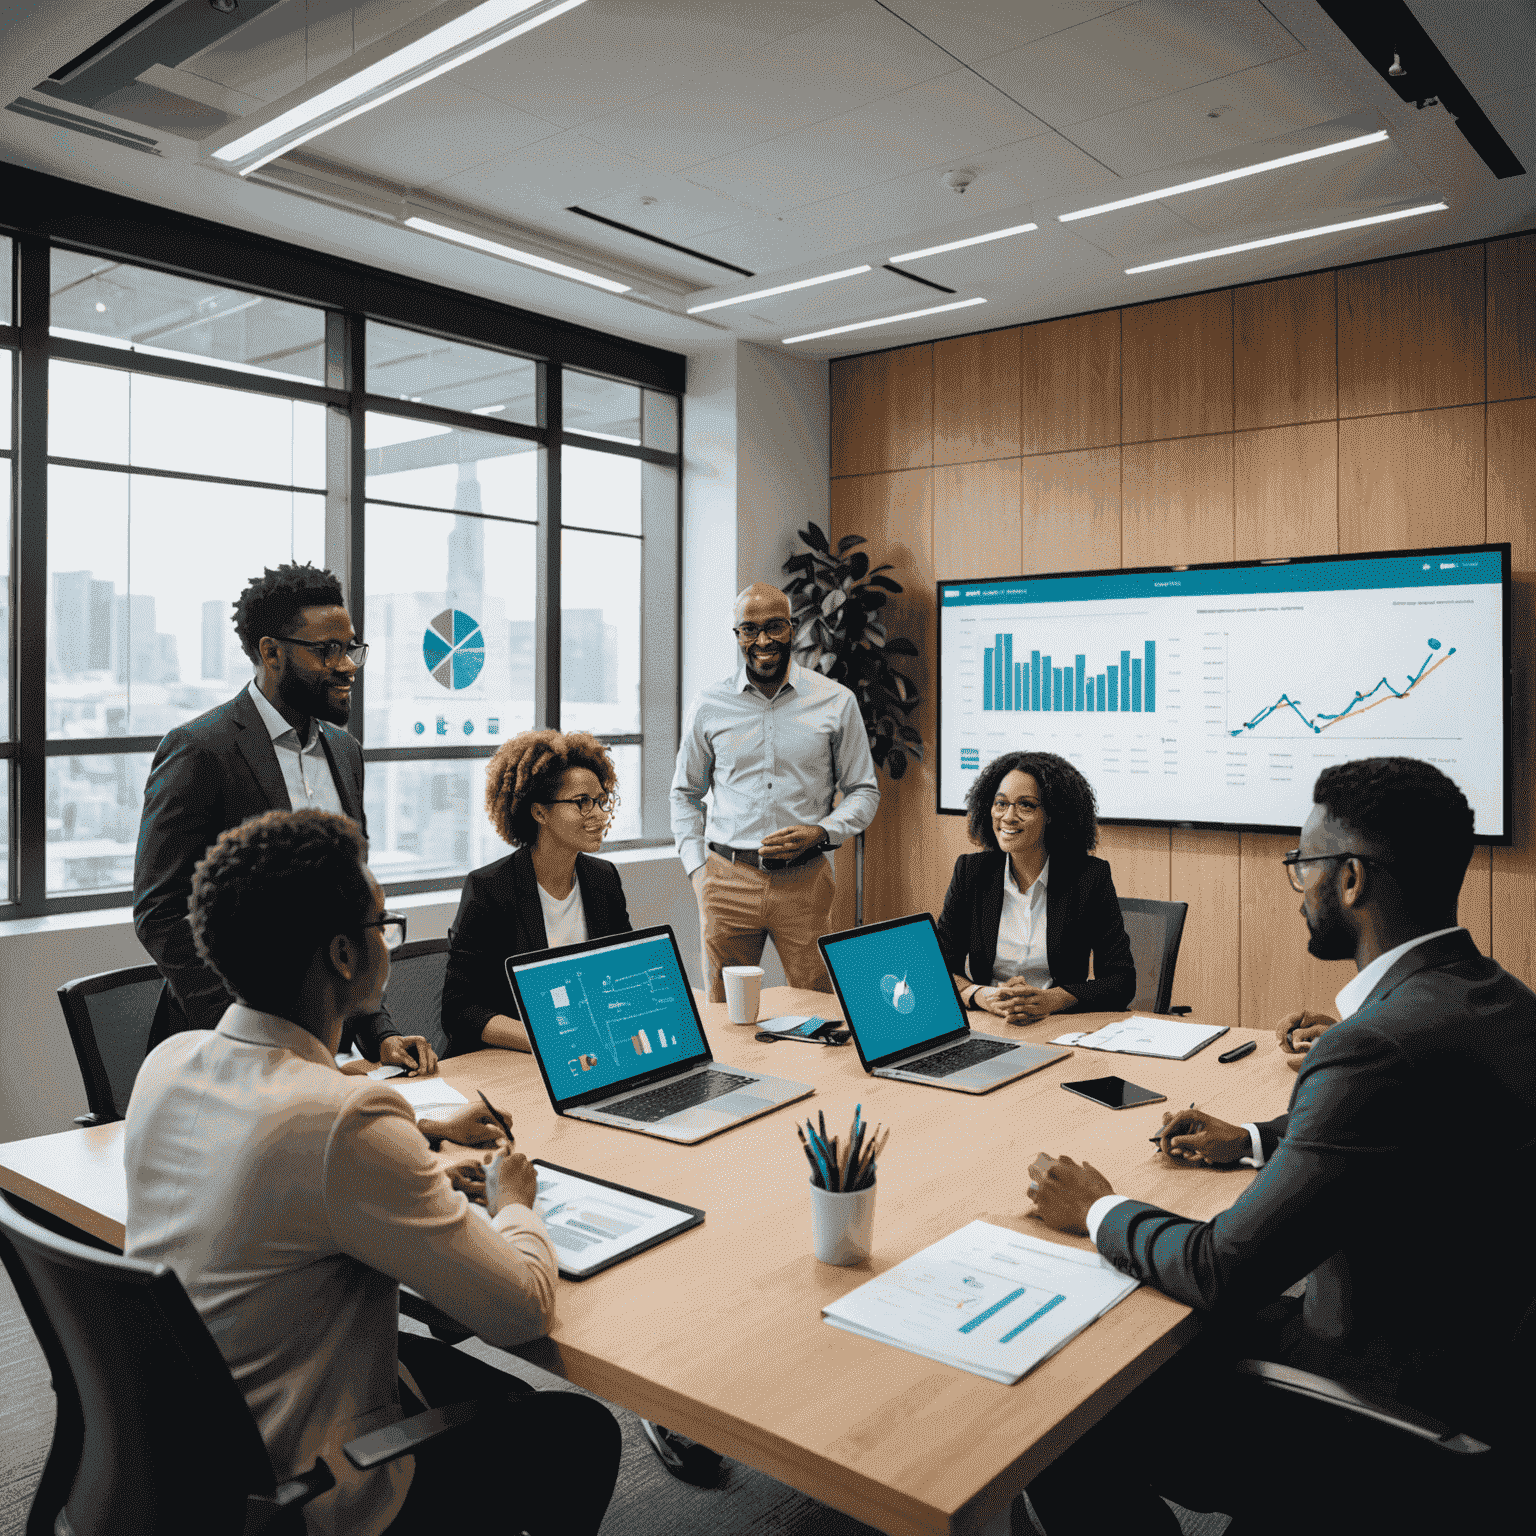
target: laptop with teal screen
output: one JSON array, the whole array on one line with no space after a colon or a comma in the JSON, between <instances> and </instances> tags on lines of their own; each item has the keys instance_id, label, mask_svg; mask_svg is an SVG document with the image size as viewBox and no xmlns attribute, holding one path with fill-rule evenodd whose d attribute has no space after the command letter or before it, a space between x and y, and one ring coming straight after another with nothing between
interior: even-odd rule
<instances>
[{"instance_id":1,"label":"laptop with teal screen","mask_svg":"<svg viewBox=\"0 0 1536 1536\"><path fill-rule=\"evenodd\" d=\"M943 958L932 917L924 913L821 937L818 941L865 1070L874 1075L972 1093L983 1093L1072 1054L1066 1049L973 1032Z\"/></svg>"},{"instance_id":2,"label":"laptop with teal screen","mask_svg":"<svg viewBox=\"0 0 1536 1536\"><path fill-rule=\"evenodd\" d=\"M559 1114L691 1144L812 1093L812 1086L714 1063L670 927L656 927L549 950L513 955L504 964L554 1110Z\"/></svg>"}]
</instances>

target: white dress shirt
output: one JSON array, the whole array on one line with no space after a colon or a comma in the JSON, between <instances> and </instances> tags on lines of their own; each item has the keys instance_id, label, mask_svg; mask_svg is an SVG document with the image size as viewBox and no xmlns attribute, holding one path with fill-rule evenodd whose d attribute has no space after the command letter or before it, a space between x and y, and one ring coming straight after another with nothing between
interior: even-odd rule
<instances>
[{"instance_id":1,"label":"white dress shirt","mask_svg":"<svg viewBox=\"0 0 1536 1536\"><path fill-rule=\"evenodd\" d=\"M768 834L791 825L822 825L834 845L867 828L878 809L879 790L866 732L854 695L847 688L791 661L785 680L771 700L750 681L743 660L732 677L700 690L685 718L670 795L672 833L681 862L688 875L706 862L709 841L755 851ZM844 797L834 811L833 798L839 790Z\"/></svg>"},{"instance_id":2,"label":"white dress shirt","mask_svg":"<svg viewBox=\"0 0 1536 1536\"><path fill-rule=\"evenodd\" d=\"M573 879L571 892L562 901L552 897L535 879L546 931L547 948L552 948L585 942L589 936L578 880Z\"/></svg>"},{"instance_id":3,"label":"white dress shirt","mask_svg":"<svg viewBox=\"0 0 1536 1536\"><path fill-rule=\"evenodd\" d=\"M1364 967L1336 994L1335 1001L1341 1023L1357 1012L1380 981L1398 960L1417 946L1463 930L1459 926L1445 928L1420 935L1384 953ZM1090 1241L1095 1243L1099 1225L1109 1210L1129 1196L1109 1195L1096 1200L1090 1208L1086 1220ZM1257 1123L1245 1123L1242 1128L1250 1134L1251 1156L1238 1161L1258 1169L1266 1162Z\"/></svg>"},{"instance_id":4,"label":"white dress shirt","mask_svg":"<svg viewBox=\"0 0 1536 1536\"><path fill-rule=\"evenodd\" d=\"M301 743L297 731L265 697L253 679L248 691L268 729L292 809L317 809L339 815L345 815L322 739L323 733L318 722L312 719L308 743Z\"/></svg>"},{"instance_id":5,"label":"white dress shirt","mask_svg":"<svg viewBox=\"0 0 1536 1536\"><path fill-rule=\"evenodd\" d=\"M1002 909L998 930L992 982L1001 983L1016 975L1036 988L1049 989L1052 984L1047 955L1046 901L1050 860L1047 856L1040 874L1026 891L1019 890L1010 857L1004 860Z\"/></svg>"}]
</instances>

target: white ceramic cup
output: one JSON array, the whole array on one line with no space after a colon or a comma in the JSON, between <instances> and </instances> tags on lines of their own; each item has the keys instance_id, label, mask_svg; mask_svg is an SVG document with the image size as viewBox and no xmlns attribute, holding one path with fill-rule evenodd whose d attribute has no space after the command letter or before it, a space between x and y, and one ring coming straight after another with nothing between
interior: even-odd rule
<instances>
[{"instance_id":1,"label":"white ceramic cup","mask_svg":"<svg viewBox=\"0 0 1536 1536\"><path fill-rule=\"evenodd\" d=\"M811 1182L812 1250L819 1261L832 1265L849 1266L861 1263L869 1258L872 1246L876 1185L872 1182L868 1187L853 1192L831 1192Z\"/></svg>"},{"instance_id":2,"label":"white ceramic cup","mask_svg":"<svg viewBox=\"0 0 1536 1536\"><path fill-rule=\"evenodd\" d=\"M722 972L728 1018L732 1024L752 1024L757 1022L759 1017L760 998L764 969L758 966L726 966Z\"/></svg>"}]
</instances>

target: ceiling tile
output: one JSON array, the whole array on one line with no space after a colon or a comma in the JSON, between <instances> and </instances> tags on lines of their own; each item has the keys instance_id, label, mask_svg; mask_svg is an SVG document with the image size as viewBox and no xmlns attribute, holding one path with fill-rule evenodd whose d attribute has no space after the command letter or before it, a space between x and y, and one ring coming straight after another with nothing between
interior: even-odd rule
<instances>
[{"instance_id":1,"label":"ceiling tile","mask_svg":"<svg viewBox=\"0 0 1536 1536\"><path fill-rule=\"evenodd\" d=\"M1179 250L1192 248L1204 238L1190 223L1162 204L1146 204L1075 223L1069 227L1077 238L1120 260L1125 265L1146 259L1157 259L1158 254L1177 254Z\"/></svg>"},{"instance_id":2,"label":"ceiling tile","mask_svg":"<svg viewBox=\"0 0 1536 1536\"><path fill-rule=\"evenodd\" d=\"M757 218L756 212L747 212L740 203L716 190L672 174L651 170L640 185L611 195L580 203L585 208L664 239L694 243L694 237L742 222L744 217Z\"/></svg>"},{"instance_id":3,"label":"ceiling tile","mask_svg":"<svg viewBox=\"0 0 1536 1536\"><path fill-rule=\"evenodd\" d=\"M632 189L642 189L654 172L650 166L614 146L597 143L576 132L562 132L443 180L434 185L434 191L511 215L525 195L548 200L562 208L574 203L588 206L591 201Z\"/></svg>"},{"instance_id":4,"label":"ceiling tile","mask_svg":"<svg viewBox=\"0 0 1536 1536\"><path fill-rule=\"evenodd\" d=\"M1536 9L1527 4L1510 5L1499 0L1413 0L1412 12L1464 84L1487 110L1485 98L1523 92L1532 101L1531 79L1536 59Z\"/></svg>"},{"instance_id":5,"label":"ceiling tile","mask_svg":"<svg viewBox=\"0 0 1536 1536\"><path fill-rule=\"evenodd\" d=\"M1121 7L1126 0L1031 0L1027 5L1018 0L895 0L890 8L957 58L971 64L1089 20Z\"/></svg>"},{"instance_id":6,"label":"ceiling tile","mask_svg":"<svg viewBox=\"0 0 1536 1536\"><path fill-rule=\"evenodd\" d=\"M183 62L180 67L217 84L269 103L302 86L307 79L304 37L305 0L288 0L248 21L200 53Z\"/></svg>"},{"instance_id":7,"label":"ceiling tile","mask_svg":"<svg viewBox=\"0 0 1536 1536\"><path fill-rule=\"evenodd\" d=\"M986 61L979 71L1029 110L1058 128L1148 101L1300 51L1295 39L1255 0L1216 0L1192 6L1180 0L1145 0Z\"/></svg>"}]
</instances>

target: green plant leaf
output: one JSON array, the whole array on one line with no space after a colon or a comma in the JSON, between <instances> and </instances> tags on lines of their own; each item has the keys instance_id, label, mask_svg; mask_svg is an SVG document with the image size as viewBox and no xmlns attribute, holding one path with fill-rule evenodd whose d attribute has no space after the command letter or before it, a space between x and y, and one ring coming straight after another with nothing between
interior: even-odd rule
<instances>
[{"instance_id":1,"label":"green plant leaf","mask_svg":"<svg viewBox=\"0 0 1536 1536\"><path fill-rule=\"evenodd\" d=\"M850 549L868 542L864 536L849 534L841 537L838 542L837 552L840 557Z\"/></svg>"},{"instance_id":2,"label":"green plant leaf","mask_svg":"<svg viewBox=\"0 0 1536 1536\"><path fill-rule=\"evenodd\" d=\"M871 574L868 581L871 585L880 587L891 593L901 593L904 589L901 585L890 578L879 574Z\"/></svg>"},{"instance_id":3,"label":"green plant leaf","mask_svg":"<svg viewBox=\"0 0 1536 1536\"><path fill-rule=\"evenodd\" d=\"M869 571L869 560L867 555L861 551L856 551L847 562L850 573L855 581L862 581L867 575Z\"/></svg>"},{"instance_id":4,"label":"green plant leaf","mask_svg":"<svg viewBox=\"0 0 1536 1536\"><path fill-rule=\"evenodd\" d=\"M919 653L912 641L904 637L899 636L888 640L887 649L889 654L916 657Z\"/></svg>"},{"instance_id":5,"label":"green plant leaf","mask_svg":"<svg viewBox=\"0 0 1536 1536\"><path fill-rule=\"evenodd\" d=\"M888 770L893 780L898 780L904 775L907 764L907 755L901 748L893 747L889 753Z\"/></svg>"},{"instance_id":6,"label":"green plant leaf","mask_svg":"<svg viewBox=\"0 0 1536 1536\"><path fill-rule=\"evenodd\" d=\"M805 530L800 531L799 537L814 550L824 554L830 554L830 548L826 535L815 522L809 522Z\"/></svg>"},{"instance_id":7,"label":"green plant leaf","mask_svg":"<svg viewBox=\"0 0 1536 1536\"><path fill-rule=\"evenodd\" d=\"M835 589L827 593L821 604L821 610L824 616L829 617L845 603L845 594L840 590Z\"/></svg>"}]
</instances>

